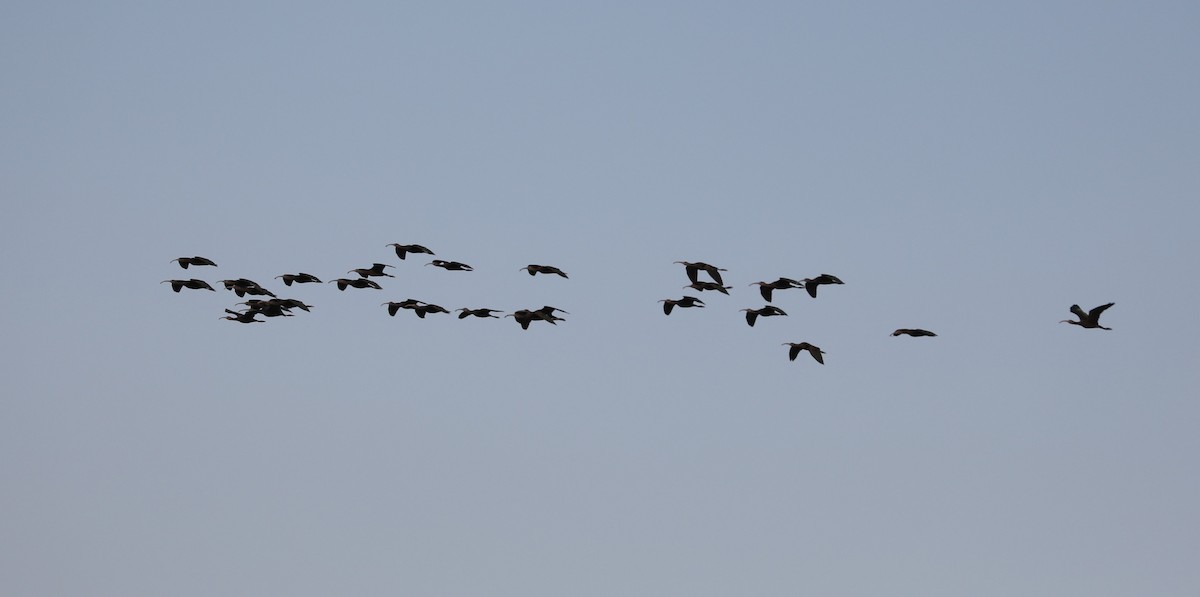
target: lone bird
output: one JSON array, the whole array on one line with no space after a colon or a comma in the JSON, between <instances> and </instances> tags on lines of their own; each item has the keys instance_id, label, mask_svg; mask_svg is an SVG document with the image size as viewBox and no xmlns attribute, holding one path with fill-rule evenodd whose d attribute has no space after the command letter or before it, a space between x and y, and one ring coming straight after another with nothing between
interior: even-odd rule
<instances>
[{"instance_id":1,"label":"lone bird","mask_svg":"<svg viewBox=\"0 0 1200 597\"><path fill-rule=\"evenodd\" d=\"M902 328L894 331L891 335L894 336L907 335L913 337L929 336L934 337L938 335L936 333L922 329L906 329Z\"/></svg>"},{"instance_id":2,"label":"lone bird","mask_svg":"<svg viewBox=\"0 0 1200 597\"><path fill-rule=\"evenodd\" d=\"M441 259L436 259L425 265L433 265L451 271L474 271L471 266L461 262L440 260Z\"/></svg>"},{"instance_id":3,"label":"lone bird","mask_svg":"<svg viewBox=\"0 0 1200 597\"><path fill-rule=\"evenodd\" d=\"M504 317L513 317L521 325L522 329L527 330L531 322L538 320L546 321L556 326L556 320L561 320L561 318L557 318L550 314L545 313L541 311L534 311L522 309L506 315Z\"/></svg>"},{"instance_id":4,"label":"lone bird","mask_svg":"<svg viewBox=\"0 0 1200 597\"><path fill-rule=\"evenodd\" d=\"M341 278L328 282L331 283L335 283L340 291L344 291L347 286L361 289L365 288L382 289L379 284L367 278L352 279Z\"/></svg>"},{"instance_id":5,"label":"lone bird","mask_svg":"<svg viewBox=\"0 0 1200 597\"><path fill-rule=\"evenodd\" d=\"M497 312L501 312L500 310L485 308L472 309L470 308L461 308L456 310L460 312L458 316L459 319L464 319L470 316L473 316L481 318L500 318L490 313Z\"/></svg>"},{"instance_id":6,"label":"lone bird","mask_svg":"<svg viewBox=\"0 0 1200 597\"><path fill-rule=\"evenodd\" d=\"M674 307L688 308L695 307L703 308L706 306L701 299L686 295L679 299L663 299L658 302L663 302L663 313L669 316Z\"/></svg>"},{"instance_id":7,"label":"lone bird","mask_svg":"<svg viewBox=\"0 0 1200 597\"><path fill-rule=\"evenodd\" d=\"M756 285L760 286L760 293L767 302L772 302L772 294L773 290L782 290L791 288L804 287L804 284L799 281L788 278L781 277L773 282L755 282L750 284L751 286Z\"/></svg>"},{"instance_id":8,"label":"lone bird","mask_svg":"<svg viewBox=\"0 0 1200 597\"><path fill-rule=\"evenodd\" d=\"M845 283L835 276L828 274L822 274L814 278L806 278L803 280L805 288L812 298L817 298L817 286L824 284L843 284Z\"/></svg>"},{"instance_id":9,"label":"lone bird","mask_svg":"<svg viewBox=\"0 0 1200 597\"><path fill-rule=\"evenodd\" d=\"M545 265L531 264L520 269L528 272L531 277L539 273L544 274L555 274L564 278L568 278L567 274L557 267Z\"/></svg>"},{"instance_id":10,"label":"lone bird","mask_svg":"<svg viewBox=\"0 0 1200 597\"><path fill-rule=\"evenodd\" d=\"M203 280L197 279L181 280L174 279L170 280L165 280L159 283L170 283L174 292L179 293L183 287L191 289L207 289L215 292L215 289Z\"/></svg>"},{"instance_id":11,"label":"lone bird","mask_svg":"<svg viewBox=\"0 0 1200 597\"><path fill-rule=\"evenodd\" d=\"M1077 316L1080 320L1065 320L1059 321L1087 328L1097 328L1107 330L1112 330L1099 324L1099 316L1106 310L1116 303L1108 303L1094 308L1086 313L1075 303L1070 307L1070 311Z\"/></svg>"},{"instance_id":12,"label":"lone bird","mask_svg":"<svg viewBox=\"0 0 1200 597\"><path fill-rule=\"evenodd\" d=\"M746 320L749 326L753 327L758 316L766 317L775 316L786 316L787 314L781 309L775 306L767 305L760 309L742 309L741 311L746 312Z\"/></svg>"},{"instance_id":13,"label":"lone bird","mask_svg":"<svg viewBox=\"0 0 1200 597\"><path fill-rule=\"evenodd\" d=\"M724 284L719 272L727 270L702 262L696 262L676 261L673 263L683 264L687 275L691 282L696 283L698 280L698 272L703 270L719 285Z\"/></svg>"},{"instance_id":14,"label":"lone bird","mask_svg":"<svg viewBox=\"0 0 1200 597\"><path fill-rule=\"evenodd\" d=\"M254 319L258 312L259 311L250 310L240 313L229 309L225 309L225 312L231 315L220 317L218 319L223 319L240 322L241 323L261 323L265 321Z\"/></svg>"},{"instance_id":15,"label":"lone bird","mask_svg":"<svg viewBox=\"0 0 1200 597\"><path fill-rule=\"evenodd\" d=\"M391 316L395 316L398 311L402 308L407 309L416 309L422 302L414 299L407 299L400 302L386 302L381 305L387 305L389 314Z\"/></svg>"},{"instance_id":16,"label":"lone bird","mask_svg":"<svg viewBox=\"0 0 1200 597\"><path fill-rule=\"evenodd\" d=\"M399 259L404 260L407 253L412 253L416 254L420 253L433 255L434 254L430 249L418 244L412 244L404 245L397 243L392 243L386 246L394 247L396 254Z\"/></svg>"},{"instance_id":17,"label":"lone bird","mask_svg":"<svg viewBox=\"0 0 1200 597\"><path fill-rule=\"evenodd\" d=\"M276 279L282 278L286 286L290 286L294 283L322 283L322 281L313 275L301 272L297 274L284 274L276 277Z\"/></svg>"},{"instance_id":18,"label":"lone bird","mask_svg":"<svg viewBox=\"0 0 1200 597\"><path fill-rule=\"evenodd\" d=\"M358 273L363 278L367 278L373 276L377 276L396 277L384 272L384 268L389 267L395 267L390 265L379 263L375 263L369 268L359 268L350 270L346 273Z\"/></svg>"},{"instance_id":19,"label":"lone bird","mask_svg":"<svg viewBox=\"0 0 1200 597\"><path fill-rule=\"evenodd\" d=\"M786 342L782 344L792 347L789 350L789 360L794 361L802 350L807 350L814 359L819 363L824 365L823 353L825 352L818 347L806 342L794 343Z\"/></svg>"},{"instance_id":20,"label":"lone bird","mask_svg":"<svg viewBox=\"0 0 1200 597\"><path fill-rule=\"evenodd\" d=\"M189 265L204 266L217 266L217 264L211 260L204 257L196 256L194 257L181 257L171 260L171 262L178 262L183 269L187 269Z\"/></svg>"},{"instance_id":21,"label":"lone bird","mask_svg":"<svg viewBox=\"0 0 1200 597\"><path fill-rule=\"evenodd\" d=\"M722 286L721 284L714 282L693 282L693 283L682 288L691 288L700 291L710 291L714 290L722 293L728 295L728 289L733 288L730 286Z\"/></svg>"}]
</instances>

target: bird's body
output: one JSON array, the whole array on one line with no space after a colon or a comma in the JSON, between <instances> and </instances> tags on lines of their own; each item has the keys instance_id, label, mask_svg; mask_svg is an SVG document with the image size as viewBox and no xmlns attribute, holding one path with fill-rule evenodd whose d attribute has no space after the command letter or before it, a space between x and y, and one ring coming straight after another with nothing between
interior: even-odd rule
<instances>
[{"instance_id":1,"label":"bird's body","mask_svg":"<svg viewBox=\"0 0 1200 597\"><path fill-rule=\"evenodd\" d=\"M362 289L367 288L382 289L379 284L367 278L349 279L343 278L339 278L328 283L336 283L339 290L344 291L348 287L352 287Z\"/></svg>"},{"instance_id":2,"label":"bird's body","mask_svg":"<svg viewBox=\"0 0 1200 597\"><path fill-rule=\"evenodd\" d=\"M693 283L682 288L691 288L700 292L707 291L717 291L727 295L730 293L727 291L733 287L725 286L715 282L693 282Z\"/></svg>"},{"instance_id":3,"label":"bird's body","mask_svg":"<svg viewBox=\"0 0 1200 597\"><path fill-rule=\"evenodd\" d=\"M1096 328L1106 330L1112 330L1099 324L1099 316L1106 310L1116 303L1109 303L1098 306L1085 313L1077 304L1071 306L1070 311L1078 317L1078 320L1065 320L1059 321L1087 328Z\"/></svg>"},{"instance_id":4,"label":"bird's body","mask_svg":"<svg viewBox=\"0 0 1200 597\"><path fill-rule=\"evenodd\" d=\"M411 308L419 318L424 319L426 314L431 313L450 313L447 309L438 305L429 303L424 303Z\"/></svg>"},{"instance_id":5,"label":"bird's body","mask_svg":"<svg viewBox=\"0 0 1200 597\"><path fill-rule=\"evenodd\" d=\"M695 307L703 308L706 306L701 299L686 295L679 299L663 299L658 302L663 302L663 313L669 316L674 307L688 308Z\"/></svg>"},{"instance_id":6,"label":"bird's body","mask_svg":"<svg viewBox=\"0 0 1200 597\"><path fill-rule=\"evenodd\" d=\"M201 266L216 266L217 264L211 260L204 257L195 256L193 257L180 257L172 260L172 262L178 262L182 269L187 269L190 265Z\"/></svg>"},{"instance_id":7,"label":"bird's body","mask_svg":"<svg viewBox=\"0 0 1200 597\"><path fill-rule=\"evenodd\" d=\"M501 312L500 310L485 308L479 308L475 309L469 308L460 308L458 318L460 319L464 319L470 316L473 316L481 318L500 318L491 314Z\"/></svg>"},{"instance_id":8,"label":"bird's body","mask_svg":"<svg viewBox=\"0 0 1200 597\"><path fill-rule=\"evenodd\" d=\"M449 271L474 271L471 266L461 262L440 260L441 259L436 259L425 265L433 265L437 267L440 267Z\"/></svg>"},{"instance_id":9,"label":"bird's body","mask_svg":"<svg viewBox=\"0 0 1200 597\"><path fill-rule=\"evenodd\" d=\"M261 300L259 299L252 299L238 304L245 304L248 308L248 312L255 313L260 313L267 317L277 317L281 316L288 317L293 316L290 312L290 307L286 306L278 299Z\"/></svg>"},{"instance_id":10,"label":"bird's body","mask_svg":"<svg viewBox=\"0 0 1200 597\"><path fill-rule=\"evenodd\" d=\"M720 271L728 271L703 262L697 262L675 261L674 263L685 265L685 271L689 279L693 283L698 283L698 271L704 271L719 285L723 285L723 282Z\"/></svg>"},{"instance_id":11,"label":"bird's body","mask_svg":"<svg viewBox=\"0 0 1200 597\"><path fill-rule=\"evenodd\" d=\"M561 319L540 310L533 310L521 309L508 314L504 317L513 317L521 325L522 329L527 330L531 322L539 320L548 322L556 326L556 321Z\"/></svg>"},{"instance_id":12,"label":"bird's body","mask_svg":"<svg viewBox=\"0 0 1200 597\"><path fill-rule=\"evenodd\" d=\"M749 326L753 327L757 318L757 317L784 316L788 315L783 310L774 306L768 305L758 309L742 309L746 314L745 318Z\"/></svg>"},{"instance_id":13,"label":"bird's body","mask_svg":"<svg viewBox=\"0 0 1200 597\"><path fill-rule=\"evenodd\" d=\"M921 337L925 336L936 337L937 333L922 329L908 329L902 328L894 331L891 335L894 336L907 335L913 337Z\"/></svg>"},{"instance_id":14,"label":"bird's body","mask_svg":"<svg viewBox=\"0 0 1200 597\"><path fill-rule=\"evenodd\" d=\"M265 321L254 319L258 312L253 310L249 310L240 313L226 308L225 311L229 315L218 318L234 321L241 323L261 323Z\"/></svg>"},{"instance_id":15,"label":"bird's body","mask_svg":"<svg viewBox=\"0 0 1200 597\"><path fill-rule=\"evenodd\" d=\"M382 305L386 305L388 308L389 315L394 316L401 308L408 309L414 309L421 305L423 302L413 299L407 299L400 302L390 302L382 303Z\"/></svg>"},{"instance_id":16,"label":"bird's body","mask_svg":"<svg viewBox=\"0 0 1200 597\"><path fill-rule=\"evenodd\" d=\"M383 277L396 277L384 272L384 268L394 267L390 265L379 263L375 263L369 268L359 268L350 270L346 273L358 273L360 277L367 278L372 276Z\"/></svg>"},{"instance_id":17,"label":"bird's body","mask_svg":"<svg viewBox=\"0 0 1200 597\"><path fill-rule=\"evenodd\" d=\"M170 283L173 291L177 293L181 291L182 288L187 288L196 290L201 289L207 289L215 292L215 289L203 280L195 279L184 280L172 279L170 280L165 280L159 283Z\"/></svg>"},{"instance_id":18,"label":"bird's body","mask_svg":"<svg viewBox=\"0 0 1200 597\"><path fill-rule=\"evenodd\" d=\"M843 284L845 283L835 276L828 274L822 274L814 278L806 278L802 281L805 288L812 298L817 298L817 289L819 285L828 284Z\"/></svg>"},{"instance_id":19,"label":"bird's body","mask_svg":"<svg viewBox=\"0 0 1200 597\"><path fill-rule=\"evenodd\" d=\"M794 361L802 350L808 351L813 358L820 364L824 364L823 353L825 352L818 347L806 342L794 343L786 342L782 344L790 346L789 353L789 360Z\"/></svg>"},{"instance_id":20,"label":"bird's body","mask_svg":"<svg viewBox=\"0 0 1200 597\"><path fill-rule=\"evenodd\" d=\"M568 279L568 275L560 269L554 266L531 264L520 269L528 272L531 277L539 273L544 274L554 274Z\"/></svg>"},{"instance_id":21,"label":"bird's body","mask_svg":"<svg viewBox=\"0 0 1200 597\"><path fill-rule=\"evenodd\" d=\"M772 302L772 294L773 290L780 290L805 286L802 282L788 278L781 277L773 282L754 282L749 285L760 285L760 293L767 302Z\"/></svg>"},{"instance_id":22,"label":"bird's body","mask_svg":"<svg viewBox=\"0 0 1200 597\"><path fill-rule=\"evenodd\" d=\"M396 256L403 261L408 253L421 254L434 254L431 250L421 245L415 244L409 244L405 245L397 243L392 243L387 246L395 247Z\"/></svg>"},{"instance_id":23,"label":"bird's body","mask_svg":"<svg viewBox=\"0 0 1200 597\"><path fill-rule=\"evenodd\" d=\"M294 283L322 283L322 281L313 275L301 272L296 274L284 274L276 277L276 279L282 278L285 285L290 286Z\"/></svg>"}]
</instances>

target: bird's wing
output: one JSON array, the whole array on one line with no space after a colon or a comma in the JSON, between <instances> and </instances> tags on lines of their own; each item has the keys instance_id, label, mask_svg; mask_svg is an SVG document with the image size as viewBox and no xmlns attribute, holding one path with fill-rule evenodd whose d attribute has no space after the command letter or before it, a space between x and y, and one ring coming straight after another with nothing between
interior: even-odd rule
<instances>
[{"instance_id":1,"label":"bird's wing","mask_svg":"<svg viewBox=\"0 0 1200 597\"><path fill-rule=\"evenodd\" d=\"M665 315L670 315L670 314L676 303L676 301L670 300L664 300L663 303L663 311Z\"/></svg>"},{"instance_id":2,"label":"bird's wing","mask_svg":"<svg viewBox=\"0 0 1200 597\"><path fill-rule=\"evenodd\" d=\"M819 284L816 279L810 279L805 281L804 287L808 293L813 298L817 298L817 289Z\"/></svg>"},{"instance_id":3,"label":"bird's wing","mask_svg":"<svg viewBox=\"0 0 1200 597\"><path fill-rule=\"evenodd\" d=\"M709 265L706 269L706 271L713 279L716 283L723 285L723 281L721 276L719 272L719 268Z\"/></svg>"},{"instance_id":4,"label":"bird's wing","mask_svg":"<svg viewBox=\"0 0 1200 597\"><path fill-rule=\"evenodd\" d=\"M771 302L773 287L765 284L760 286L760 292L763 297L767 302Z\"/></svg>"},{"instance_id":5,"label":"bird's wing","mask_svg":"<svg viewBox=\"0 0 1200 597\"><path fill-rule=\"evenodd\" d=\"M802 348L798 345L791 345L789 351L789 360L794 361L797 357Z\"/></svg>"},{"instance_id":6,"label":"bird's wing","mask_svg":"<svg viewBox=\"0 0 1200 597\"><path fill-rule=\"evenodd\" d=\"M1087 314L1080 308L1078 304L1073 304L1070 308L1070 312L1078 316L1080 320L1086 319Z\"/></svg>"},{"instance_id":7,"label":"bird's wing","mask_svg":"<svg viewBox=\"0 0 1200 597\"><path fill-rule=\"evenodd\" d=\"M758 312L751 310L747 310L745 318L749 326L753 327L758 316Z\"/></svg>"},{"instance_id":8,"label":"bird's wing","mask_svg":"<svg viewBox=\"0 0 1200 597\"><path fill-rule=\"evenodd\" d=\"M1101 313L1114 305L1116 303L1108 303L1094 308L1088 313L1088 317L1098 319Z\"/></svg>"},{"instance_id":9,"label":"bird's wing","mask_svg":"<svg viewBox=\"0 0 1200 597\"><path fill-rule=\"evenodd\" d=\"M809 346L808 350L814 359L820 364L824 364L823 354L820 349L814 346Z\"/></svg>"}]
</instances>

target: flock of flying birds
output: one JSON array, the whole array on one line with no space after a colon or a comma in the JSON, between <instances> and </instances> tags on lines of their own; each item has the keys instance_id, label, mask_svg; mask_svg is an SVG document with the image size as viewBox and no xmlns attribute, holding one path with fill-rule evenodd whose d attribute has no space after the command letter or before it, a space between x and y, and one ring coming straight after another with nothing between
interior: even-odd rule
<instances>
[{"instance_id":1,"label":"flock of flying birds","mask_svg":"<svg viewBox=\"0 0 1200 597\"><path fill-rule=\"evenodd\" d=\"M256 318L260 314L268 318L293 316L292 309L310 310L312 306L296 299L282 299L256 282L245 278L218 280L228 290L240 297L270 297L266 298L250 298L236 305L246 305L245 309L238 311L226 308L226 315L219 318L244 323L261 323L265 321ZM821 274L815 277L797 280L783 277L771 282L760 281L749 284L759 286L760 293L768 304L758 309L742 308L748 325L753 327L759 317L786 316L786 312L771 304L774 291L803 287L814 300L821 285L842 285L843 281L831 274ZM725 286L720 273L727 270L702 262L675 261L683 265L690 284L684 287L700 292L715 291L728 295L732 286ZM349 287L360 289L383 289L372 277L396 277L384 271L395 266L374 262L371 267L351 269L347 273L357 274L358 278L338 278L330 281L342 292ZM565 318L557 317L556 313L570 314L554 306L544 306L538 309L519 309L504 316L513 318L526 331L532 322L541 321L556 325ZM427 314L451 313L442 306L413 299L381 303L393 317L402 309L411 310L423 320ZM1115 303L1107 303L1085 312L1076 304L1069 309L1079 319L1060 321L1086 328L1112 330L1099 324L1099 316ZM802 351L807 351L817 363L824 364L824 350L808 342L786 342L789 360L794 361ZM702 308L706 306L703 300L694 296L686 295L678 299L662 299L664 314L669 316L675 308ZM200 278L163 280L178 294L183 288L215 290L209 283ZM403 261L408 254L435 254L423 245L391 243L398 258ZM519 269L534 277L538 274L569 277L564 271L554 266L531 264ZM457 309L459 319L470 317L497 318L498 309L464 307ZM323 282L313 274L301 273L276 275L287 285ZM450 271L474 271L471 266L461 262L435 259L426 264ZM172 259L184 269L194 266L218 266L206 257L195 256ZM917 328L899 328L891 336L929 337L938 336L934 332ZM702 271L710 280L699 279Z\"/></svg>"}]
</instances>

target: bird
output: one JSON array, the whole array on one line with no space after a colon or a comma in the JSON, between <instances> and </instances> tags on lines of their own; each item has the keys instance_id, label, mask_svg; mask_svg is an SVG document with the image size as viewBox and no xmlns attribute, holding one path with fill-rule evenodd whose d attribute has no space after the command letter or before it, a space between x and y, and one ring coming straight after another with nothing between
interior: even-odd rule
<instances>
[{"instance_id":1,"label":"bird","mask_svg":"<svg viewBox=\"0 0 1200 597\"><path fill-rule=\"evenodd\" d=\"M819 363L824 365L823 353L825 352L818 347L806 342L794 343L786 342L782 344L792 347L789 350L789 360L794 361L802 350L807 350L814 359Z\"/></svg>"},{"instance_id":2,"label":"bird","mask_svg":"<svg viewBox=\"0 0 1200 597\"><path fill-rule=\"evenodd\" d=\"M682 288L691 288L698 291L715 290L727 295L729 294L727 290L733 288L730 286L722 286L721 284L714 282L693 282L693 283Z\"/></svg>"},{"instance_id":3,"label":"bird","mask_svg":"<svg viewBox=\"0 0 1200 597\"><path fill-rule=\"evenodd\" d=\"M246 304L249 312L260 313L267 317L275 317L282 316L289 317L293 315L290 312L290 307L286 307L276 299L265 300L255 299L252 299L238 304Z\"/></svg>"},{"instance_id":4,"label":"bird","mask_svg":"<svg viewBox=\"0 0 1200 597\"><path fill-rule=\"evenodd\" d=\"M268 296L275 297L276 295L264 288L256 282L244 278L240 278L235 280L220 280L227 290L232 290L238 297L242 297L246 295L259 296Z\"/></svg>"},{"instance_id":5,"label":"bird","mask_svg":"<svg viewBox=\"0 0 1200 597\"><path fill-rule=\"evenodd\" d=\"M936 333L922 329L908 329L902 328L894 331L891 335L894 336L907 335L913 337L929 336L934 337L938 335Z\"/></svg>"},{"instance_id":6,"label":"bird","mask_svg":"<svg viewBox=\"0 0 1200 597\"><path fill-rule=\"evenodd\" d=\"M450 313L445 308L435 304L425 303L412 307L418 317L424 319L426 314L431 313Z\"/></svg>"},{"instance_id":7,"label":"bird","mask_svg":"<svg viewBox=\"0 0 1200 597\"><path fill-rule=\"evenodd\" d=\"M537 320L546 321L556 326L556 320L561 320L561 318L557 318L550 314L548 315L540 310L536 311L521 309L509 314L504 317L513 317L521 325L522 329L527 330L531 322Z\"/></svg>"},{"instance_id":8,"label":"bird","mask_svg":"<svg viewBox=\"0 0 1200 597\"><path fill-rule=\"evenodd\" d=\"M433 265L451 271L473 271L473 268L467 264L455 261L448 261L436 259L425 265Z\"/></svg>"},{"instance_id":9,"label":"bird","mask_svg":"<svg viewBox=\"0 0 1200 597\"><path fill-rule=\"evenodd\" d=\"M434 253L429 249L421 245L413 244L404 245L397 243L390 243L388 246L394 247L396 254L399 259L404 260L407 253L420 253L433 255Z\"/></svg>"},{"instance_id":10,"label":"bird","mask_svg":"<svg viewBox=\"0 0 1200 597\"><path fill-rule=\"evenodd\" d=\"M773 282L762 282L762 281L751 283L750 285L756 285L760 286L760 293L767 302L772 302L772 294L773 290L781 290L791 288L802 287L805 285L799 281L788 278L781 277Z\"/></svg>"},{"instance_id":11,"label":"bird","mask_svg":"<svg viewBox=\"0 0 1200 597\"><path fill-rule=\"evenodd\" d=\"M544 274L555 274L568 279L568 275L560 269L553 266L531 264L520 269L528 272L531 277L539 273Z\"/></svg>"},{"instance_id":12,"label":"bird","mask_svg":"<svg viewBox=\"0 0 1200 597\"><path fill-rule=\"evenodd\" d=\"M473 316L481 318L498 318L497 316L490 314L494 312L501 312L500 310L485 308L471 309L473 308L461 308L456 310L460 312L458 316L459 319L464 319L470 316Z\"/></svg>"},{"instance_id":13,"label":"bird","mask_svg":"<svg viewBox=\"0 0 1200 597\"><path fill-rule=\"evenodd\" d=\"M297 299L272 299L286 308L299 308L307 312L309 312L313 305L308 305Z\"/></svg>"},{"instance_id":14,"label":"bird","mask_svg":"<svg viewBox=\"0 0 1200 597\"><path fill-rule=\"evenodd\" d=\"M787 314L781 309L775 306L767 305L760 309L742 309L746 314L745 318L749 326L753 327L758 316L766 317L775 316L786 316Z\"/></svg>"},{"instance_id":15,"label":"bird","mask_svg":"<svg viewBox=\"0 0 1200 597\"><path fill-rule=\"evenodd\" d=\"M340 278L335 280L332 280L328 283L336 283L339 290L344 291L347 286L361 289L365 288L382 289L379 284L367 278L352 279Z\"/></svg>"},{"instance_id":16,"label":"bird","mask_svg":"<svg viewBox=\"0 0 1200 597\"><path fill-rule=\"evenodd\" d=\"M216 266L217 264L211 260L204 257L196 256L194 257L181 257L171 260L171 262L178 262L183 269L187 269L189 265L204 266Z\"/></svg>"},{"instance_id":17,"label":"bird","mask_svg":"<svg viewBox=\"0 0 1200 597\"><path fill-rule=\"evenodd\" d=\"M414 309L420 305L422 302L414 299L408 299L398 302L386 302L381 305L387 305L389 314L394 317L400 308L409 309Z\"/></svg>"},{"instance_id":18,"label":"bird","mask_svg":"<svg viewBox=\"0 0 1200 597\"><path fill-rule=\"evenodd\" d=\"M261 323L265 321L261 320L258 320L254 318L258 311L249 310L240 313L229 309L225 309L225 312L231 314L227 316L219 317L219 319L223 319L240 322L241 323Z\"/></svg>"},{"instance_id":19,"label":"bird","mask_svg":"<svg viewBox=\"0 0 1200 597\"><path fill-rule=\"evenodd\" d=\"M282 278L286 286L290 286L294 283L322 283L322 281L313 275L301 272L297 274L284 274L276 277L276 279Z\"/></svg>"},{"instance_id":20,"label":"bird","mask_svg":"<svg viewBox=\"0 0 1200 597\"><path fill-rule=\"evenodd\" d=\"M1109 303L1096 307L1085 313L1076 303L1070 307L1070 311L1077 316L1080 320L1062 320L1060 323L1064 322L1086 328L1097 328L1111 331L1112 328L1101 326L1099 323L1099 317L1103 312L1114 305L1116 303Z\"/></svg>"},{"instance_id":21,"label":"bird","mask_svg":"<svg viewBox=\"0 0 1200 597\"><path fill-rule=\"evenodd\" d=\"M843 284L845 283L835 276L828 274L822 274L814 278L806 278L802 281L806 290L811 297L816 298L818 286L824 284Z\"/></svg>"},{"instance_id":22,"label":"bird","mask_svg":"<svg viewBox=\"0 0 1200 597\"><path fill-rule=\"evenodd\" d=\"M679 299L663 299L658 302L663 302L663 313L669 316L674 307L688 308L695 307L703 308L706 306L701 299L686 295Z\"/></svg>"},{"instance_id":23,"label":"bird","mask_svg":"<svg viewBox=\"0 0 1200 597\"><path fill-rule=\"evenodd\" d=\"M396 277L384 272L384 268L389 267L395 267L390 265L379 263L375 263L369 268L360 268L349 270L346 273L358 273L363 278L367 278L371 276L377 276Z\"/></svg>"},{"instance_id":24,"label":"bird","mask_svg":"<svg viewBox=\"0 0 1200 597\"><path fill-rule=\"evenodd\" d=\"M697 262L675 261L674 263L685 265L685 270L690 281L694 283L698 282L698 272L701 270L705 271L718 285L724 284L719 271L728 271L703 262Z\"/></svg>"},{"instance_id":25,"label":"bird","mask_svg":"<svg viewBox=\"0 0 1200 597\"><path fill-rule=\"evenodd\" d=\"M179 293L183 287L191 289L207 289L215 292L215 289L206 282L202 280L196 279L182 280L172 279L170 280L165 280L159 283L170 283L174 292Z\"/></svg>"}]
</instances>

